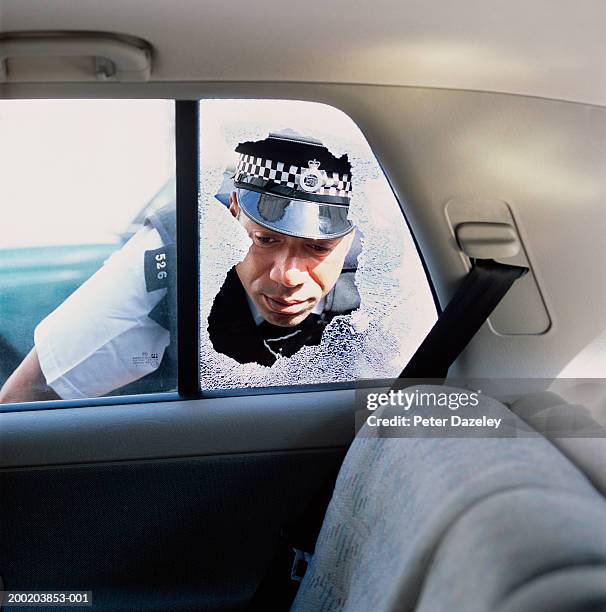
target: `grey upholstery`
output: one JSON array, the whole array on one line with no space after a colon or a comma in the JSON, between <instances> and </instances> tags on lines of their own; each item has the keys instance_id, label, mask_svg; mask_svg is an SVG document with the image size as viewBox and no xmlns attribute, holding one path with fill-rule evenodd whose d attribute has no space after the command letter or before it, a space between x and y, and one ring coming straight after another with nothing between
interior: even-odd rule
<instances>
[{"instance_id":1,"label":"grey upholstery","mask_svg":"<svg viewBox=\"0 0 606 612\"><path fill-rule=\"evenodd\" d=\"M511 404L511 410L535 429L543 434L584 473L602 494L606 496L606 428L601 421L604 416L594 414L584 406L571 404L553 392L542 392L526 395Z\"/></svg>"},{"instance_id":2,"label":"grey upholstery","mask_svg":"<svg viewBox=\"0 0 606 612\"><path fill-rule=\"evenodd\" d=\"M485 612L591 610L606 609L606 502L581 472L543 437L462 439L439 437L379 439L377 429L364 427L356 438L344 462L316 546L316 551L293 606L293 611L393 611L397 610ZM478 408L510 420L515 419L507 407L484 396ZM567 596L554 599L552 594L564 591Z\"/></svg>"}]
</instances>

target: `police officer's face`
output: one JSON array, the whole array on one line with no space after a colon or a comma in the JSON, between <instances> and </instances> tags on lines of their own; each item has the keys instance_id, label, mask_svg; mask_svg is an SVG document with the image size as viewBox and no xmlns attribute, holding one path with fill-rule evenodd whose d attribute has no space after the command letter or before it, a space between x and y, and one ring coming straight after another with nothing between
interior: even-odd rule
<instances>
[{"instance_id":1,"label":"police officer's face","mask_svg":"<svg viewBox=\"0 0 606 612\"><path fill-rule=\"evenodd\" d=\"M332 240L315 240L292 237L266 229L239 212L236 194L230 196L230 211L237 216L252 240L252 244L244 260L236 265L236 271L243 286L265 320L275 325L287 327L297 325L307 317L318 303L334 286L342 270L345 258L351 246L355 230L344 237Z\"/></svg>"}]
</instances>

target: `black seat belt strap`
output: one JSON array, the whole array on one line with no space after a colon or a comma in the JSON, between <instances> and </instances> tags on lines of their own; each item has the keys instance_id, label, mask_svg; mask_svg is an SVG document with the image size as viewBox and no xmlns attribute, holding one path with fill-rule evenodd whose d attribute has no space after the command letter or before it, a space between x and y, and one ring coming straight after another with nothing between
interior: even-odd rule
<instances>
[{"instance_id":1,"label":"black seat belt strap","mask_svg":"<svg viewBox=\"0 0 606 612\"><path fill-rule=\"evenodd\" d=\"M528 268L499 263L492 260L473 260L473 266L449 303L400 375L400 378L446 378L449 368L490 315L516 280L528 272Z\"/></svg>"},{"instance_id":2,"label":"black seat belt strap","mask_svg":"<svg viewBox=\"0 0 606 612\"><path fill-rule=\"evenodd\" d=\"M283 526L281 530L279 548L266 573L258 587L248 608L248 612L286 611L290 608L314 550L317 537L323 522L324 516L333 492L340 465L319 488L294 523Z\"/></svg>"}]
</instances>

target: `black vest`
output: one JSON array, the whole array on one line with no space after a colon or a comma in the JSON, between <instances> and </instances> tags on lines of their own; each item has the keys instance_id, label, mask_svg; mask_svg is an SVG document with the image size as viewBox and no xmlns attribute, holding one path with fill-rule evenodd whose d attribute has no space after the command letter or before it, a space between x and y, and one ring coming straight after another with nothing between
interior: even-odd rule
<instances>
[{"instance_id":1,"label":"black vest","mask_svg":"<svg viewBox=\"0 0 606 612\"><path fill-rule=\"evenodd\" d=\"M360 298L354 280L358 255L361 249L360 237L358 232L337 283L326 297L324 310L320 315L311 314L298 326L291 328L278 327L265 322L257 326L248 305L245 292L233 267L228 273L225 282L215 299L209 317L209 333L214 349L231 357L240 363L256 362L268 366L273 364L279 356L289 357L305 345L318 345L326 325L337 315L350 313L360 305ZM144 222L159 231L163 244L161 248L145 252L144 259L145 278L147 291L167 288L167 294L150 313L149 317L170 331L171 340L158 370L121 389L120 393L141 393L175 390L177 381L177 368L176 340L177 335L176 296L176 225L175 204L171 203L152 214Z\"/></svg>"}]
</instances>

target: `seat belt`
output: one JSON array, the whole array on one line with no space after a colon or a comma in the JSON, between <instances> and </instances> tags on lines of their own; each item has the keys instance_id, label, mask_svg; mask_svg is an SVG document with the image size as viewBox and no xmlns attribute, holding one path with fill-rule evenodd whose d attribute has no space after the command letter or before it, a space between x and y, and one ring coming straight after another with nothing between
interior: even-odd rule
<instances>
[{"instance_id":1,"label":"seat belt","mask_svg":"<svg viewBox=\"0 0 606 612\"><path fill-rule=\"evenodd\" d=\"M528 272L528 268L499 263L492 260L472 260L472 268L447 306L398 378L397 386L408 384L405 379L446 378L449 368L499 303L516 280ZM269 610L285 611L290 608L313 552L319 531L336 482L338 469L315 495L305 509L296 525L284 527L281 534L281 545L252 599L248 610L258 612Z\"/></svg>"},{"instance_id":2,"label":"seat belt","mask_svg":"<svg viewBox=\"0 0 606 612\"><path fill-rule=\"evenodd\" d=\"M248 608L248 612L287 612L291 606L312 556L310 552L314 550L317 537L323 522L327 507L333 492L341 463L315 494L295 522L282 526L277 551L259 585Z\"/></svg>"},{"instance_id":3,"label":"seat belt","mask_svg":"<svg viewBox=\"0 0 606 612\"><path fill-rule=\"evenodd\" d=\"M472 268L463 281L453 297L398 378L446 378L450 367L490 315L516 280L528 273L528 268L499 263L490 259L472 259Z\"/></svg>"}]
</instances>

